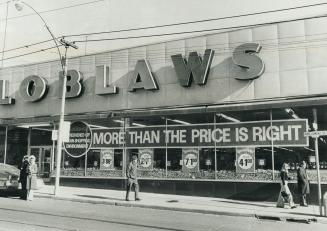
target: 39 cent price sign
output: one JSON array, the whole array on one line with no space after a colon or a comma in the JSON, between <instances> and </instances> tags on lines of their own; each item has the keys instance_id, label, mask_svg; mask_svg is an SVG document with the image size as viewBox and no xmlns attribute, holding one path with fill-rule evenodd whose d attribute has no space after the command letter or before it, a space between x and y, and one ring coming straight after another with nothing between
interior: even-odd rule
<instances>
[{"instance_id":1,"label":"39 cent price sign","mask_svg":"<svg viewBox=\"0 0 327 231\"><path fill-rule=\"evenodd\" d=\"M101 170L105 170L114 169L114 149L102 149L100 154L100 162L101 160L100 168Z\"/></svg>"}]
</instances>

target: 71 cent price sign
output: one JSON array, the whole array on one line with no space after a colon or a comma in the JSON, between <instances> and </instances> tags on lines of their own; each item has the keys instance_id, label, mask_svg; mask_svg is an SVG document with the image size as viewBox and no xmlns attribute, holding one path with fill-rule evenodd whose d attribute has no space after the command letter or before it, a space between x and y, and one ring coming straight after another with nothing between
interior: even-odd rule
<instances>
[{"instance_id":1,"label":"71 cent price sign","mask_svg":"<svg viewBox=\"0 0 327 231\"><path fill-rule=\"evenodd\" d=\"M239 173L254 173L255 171L255 148L253 147L246 147L242 148L236 148L236 172Z\"/></svg>"}]
</instances>

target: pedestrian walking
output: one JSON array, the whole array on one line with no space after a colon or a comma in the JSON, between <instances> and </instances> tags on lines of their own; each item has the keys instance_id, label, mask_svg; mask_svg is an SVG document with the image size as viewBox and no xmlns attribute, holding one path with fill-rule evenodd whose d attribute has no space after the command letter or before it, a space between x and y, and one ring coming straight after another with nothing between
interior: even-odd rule
<instances>
[{"instance_id":1,"label":"pedestrian walking","mask_svg":"<svg viewBox=\"0 0 327 231\"><path fill-rule=\"evenodd\" d=\"M298 192L300 196L300 206L304 206L306 207L308 206L307 201L307 196L310 192L310 189L309 182L306 170L306 163L307 162L303 161L301 163L300 161L299 167L297 170L298 189Z\"/></svg>"},{"instance_id":2,"label":"pedestrian walking","mask_svg":"<svg viewBox=\"0 0 327 231\"><path fill-rule=\"evenodd\" d=\"M289 177L289 173L288 171L290 167L287 163L283 163L282 168L280 173L281 179L281 187L277 203L277 207L283 208L285 207L285 203L289 203L290 208L296 208L295 204L294 203L292 194L288 186L288 181L291 180L291 177Z\"/></svg>"},{"instance_id":3,"label":"pedestrian walking","mask_svg":"<svg viewBox=\"0 0 327 231\"><path fill-rule=\"evenodd\" d=\"M134 187L135 195L135 200L138 201L140 200L139 195L139 186L137 178L137 172L138 164L138 160L136 155L134 155L133 154L132 159L129 164L126 171L127 181L126 197L126 201L129 201L129 194L132 189L132 187Z\"/></svg>"},{"instance_id":4,"label":"pedestrian walking","mask_svg":"<svg viewBox=\"0 0 327 231\"><path fill-rule=\"evenodd\" d=\"M27 187L27 181L29 170L29 156L25 155L22 160L22 163L20 169L20 174L19 181L21 185L21 193L20 198L26 200L27 200L27 196L28 192Z\"/></svg>"},{"instance_id":5,"label":"pedestrian walking","mask_svg":"<svg viewBox=\"0 0 327 231\"><path fill-rule=\"evenodd\" d=\"M34 155L31 155L29 158L28 179L27 177L27 188L28 192L27 199L29 200L33 200L34 196L34 191L37 187L37 175L36 177L37 171L37 166L35 162L36 159Z\"/></svg>"}]
</instances>

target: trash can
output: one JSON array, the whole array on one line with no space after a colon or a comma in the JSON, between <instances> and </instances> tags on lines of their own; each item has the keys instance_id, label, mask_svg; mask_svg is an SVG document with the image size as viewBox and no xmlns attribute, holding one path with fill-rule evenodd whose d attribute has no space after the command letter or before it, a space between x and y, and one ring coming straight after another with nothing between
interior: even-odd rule
<instances>
[{"instance_id":1,"label":"trash can","mask_svg":"<svg viewBox=\"0 0 327 231\"><path fill-rule=\"evenodd\" d=\"M323 202L324 212L324 216L326 216L327 218L327 192L325 192L323 196Z\"/></svg>"}]
</instances>

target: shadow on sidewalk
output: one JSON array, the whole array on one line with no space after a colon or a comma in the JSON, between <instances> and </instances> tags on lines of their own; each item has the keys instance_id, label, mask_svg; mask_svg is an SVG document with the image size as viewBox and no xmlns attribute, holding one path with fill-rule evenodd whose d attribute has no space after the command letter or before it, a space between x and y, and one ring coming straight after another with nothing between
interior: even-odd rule
<instances>
[{"instance_id":1,"label":"shadow on sidewalk","mask_svg":"<svg viewBox=\"0 0 327 231\"><path fill-rule=\"evenodd\" d=\"M221 203L228 203L232 204L245 205L249 205L261 207L267 208L270 207L274 207L276 206L265 205L252 203L244 202L234 201L218 200L211 200L213 201Z\"/></svg>"},{"instance_id":2,"label":"shadow on sidewalk","mask_svg":"<svg viewBox=\"0 0 327 231\"><path fill-rule=\"evenodd\" d=\"M75 196L82 197L90 198L99 199L115 200L121 201L125 201L125 199L120 198L106 197L100 196L90 195L74 194Z\"/></svg>"},{"instance_id":3,"label":"shadow on sidewalk","mask_svg":"<svg viewBox=\"0 0 327 231\"><path fill-rule=\"evenodd\" d=\"M310 216L319 216L319 214L315 214L313 211L313 213L309 213L297 212L290 212L284 211L286 212L280 212L283 213L295 215L299 215Z\"/></svg>"},{"instance_id":4,"label":"shadow on sidewalk","mask_svg":"<svg viewBox=\"0 0 327 231\"><path fill-rule=\"evenodd\" d=\"M36 194L45 195L49 195L53 196L55 194L51 193L41 192L36 191Z\"/></svg>"}]
</instances>

